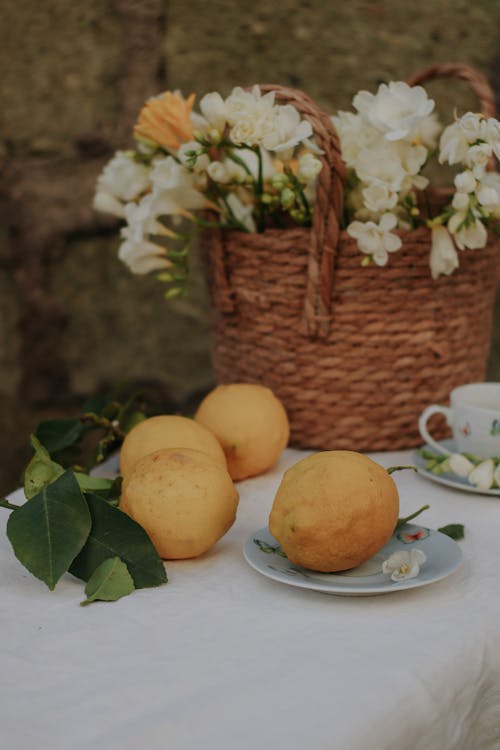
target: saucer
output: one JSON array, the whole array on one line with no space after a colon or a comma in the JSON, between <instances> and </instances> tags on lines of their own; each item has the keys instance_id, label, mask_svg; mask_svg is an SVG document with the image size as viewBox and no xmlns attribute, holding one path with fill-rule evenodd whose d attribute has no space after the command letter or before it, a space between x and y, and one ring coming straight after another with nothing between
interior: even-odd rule
<instances>
[{"instance_id":1,"label":"saucer","mask_svg":"<svg viewBox=\"0 0 500 750\"><path fill-rule=\"evenodd\" d=\"M419 455L418 451L414 451L412 458L413 461L418 468L418 474L435 482L449 487L455 489L472 493L496 496L500 496L500 488L494 488L487 490L480 490L468 482L466 478L462 478L451 472L440 474L435 474L425 468L427 461L428 460ZM446 439L437 442L444 448L452 453L457 452L454 439ZM431 452L436 453L435 449L426 444L421 447Z\"/></svg>"},{"instance_id":2,"label":"saucer","mask_svg":"<svg viewBox=\"0 0 500 750\"><path fill-rule=\"evenodd\" d=\"M459 567L462 561L462 552L458 544L443 533L410 523L404 525L396 531L384 548L369 560L357 568L337 573L322 573L303 568L290 562L275 539L266 527L257 531L248 538L244 550L244 556L248 564L262 575L284 584L301 588L310 589L328 594L347 596L370 596L389 593L425 586L447 577ZM393 552L410 549L414 545L424 552L427 558L417 577L394 582L390 577L382 572L382 564Z\"/></svg>"}]
</instances>

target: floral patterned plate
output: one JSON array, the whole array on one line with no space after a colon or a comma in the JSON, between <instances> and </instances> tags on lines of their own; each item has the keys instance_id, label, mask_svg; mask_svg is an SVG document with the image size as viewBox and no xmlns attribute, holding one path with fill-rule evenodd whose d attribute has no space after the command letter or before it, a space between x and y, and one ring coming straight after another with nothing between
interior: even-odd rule
<instances>
[{"instance_id":1,"label":"floral patterned plate","mask_svg":"<svg viewBox=\"0 0 500 750\"><path fill-rule=\"evenodd\" d=\"M466 478L462 478L453 473L435 474L425 468L427 461L416 450L412 456L412 461L418 468L418 474L423 477L451 488L478 494L500 496L500 488L494 488L486 490L480 490L476 487L468 482ZM451 452L455 452L455 444L453 439L446 439L439 442L443 447ZM431 446L426 444L422 446L432 452L435 452Z\"/></svg>"},{"instance_id":2,"label":"floral patterned plate","mask_svg":"<svg viewBox=\"0 0 500 750\"><path fill-rule=\"evenodd\" d=\"M322 573L302 568L289 561L268 529L262 529L249 536L244 549L244 556L249 565L263 575L279 582L302 588L310 589L329 594L349 596L366 596L390 593L431 584L448 576L458 568L462 561L462 552L458 544L449 537L439 532L413 524L404 524L393 536L382 550L361 566L341 573ZM396 582L382 572L382 564L393 552L418 548L424 552L427 558L417 577Z\"/></svg>"}]
</instances>

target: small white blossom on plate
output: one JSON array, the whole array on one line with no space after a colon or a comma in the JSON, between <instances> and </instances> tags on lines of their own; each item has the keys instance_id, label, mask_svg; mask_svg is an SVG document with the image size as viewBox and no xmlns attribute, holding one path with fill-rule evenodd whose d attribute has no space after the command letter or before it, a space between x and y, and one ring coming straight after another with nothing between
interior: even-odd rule
<instances>
[{"instance_id":1,"label":"small white blossom on plate","mask_svg":"<svg viewBox=\"0 0 500 750\"><path fill-rule=\"evenodd\" d=\"M383 573L390 576L392 580L396 582L417 577L420 571L420 567L424 564L427 559L425 553L418 549L402 550L392 553L388 559L383 562L382 569Z\"/></svg>"},{"instance_id":2,"label":"small white blossom on plate","mask_svg":"<svg viewBox=\"0 0 500 750\"><path fill-rule=\"evenodd\" d=\"M454 453L448 459L448 464L452 472L458 476L462 478L467 478L474 469L474 464L462 454Z\"/></svg>"},{"instance_id":3,"label":"small white blossom on plate","mask_svg":"<svg viewBox=\"0 0 500 750\"><path fill-rule=\"evenodd\" d=\"M494 461L490 458L482 462L472 470L468 476L468 481L478 489L482 491L490 489L493 485L495 468Z\"/></svg>"}]
</instances>

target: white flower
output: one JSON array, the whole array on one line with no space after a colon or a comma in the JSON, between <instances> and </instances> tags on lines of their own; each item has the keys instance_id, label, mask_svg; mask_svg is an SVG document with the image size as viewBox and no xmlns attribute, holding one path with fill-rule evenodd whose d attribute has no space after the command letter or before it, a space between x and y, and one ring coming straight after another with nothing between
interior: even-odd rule
<instances>
[{"instance_id":1,"label":"white flower","mask_svg":"<svg viewBox=\"0 0 500 750\"><path fill-rule=\"evenodd\" d=\"M134 243L140 243L149 235L161 232L161 225L157 220L158 212L155 212L153 204L154 200L153 194L149 193L141 199L138 203L132 202L125 205L124 209L124 213L127 223L121 230L121 236Z\"/></svg>"},{"instance_id":2,"label":"white flower","mask_svg":"<svg viewBox=\"0 0 500 750\"><path fill-rule=\"evenodd\" d=\"M407 579L411 579L417 577L420 571L420 566L424 564L427 559L425 553L418 549L411 549L410 551L402 550L392 553L389 558L383 562L382 569L383 573L390 576L392 580L396 582Z\"/></svg>"},{"instance_id":3,"label":"white flower","mask_svg":"<svg viewBox=\"0 0 500 750\"><path fill-rule=\"evenodd\" d=\"M202 114L210 125L221 133L224 129L227 121L227 113L226 104L219 93L215 92L212 92L201 98L199 106Z\"/></svg>"},{"instance_id":4,"label":"white flower","mask_svg":"<svg viewBox=\"0 0 500 750\"><path fill-rule=\"evenodd\" d=\"M322 162L312 154L308 152L301 155L298 161L297 174L298 179L305 183L310 183L314 181L322 169Z\"/></svg>"},{"instance_id":5,"label":"white flower","mask_svg":"<svg viewBox=\"0 0 500 750\"><path fill-rule=\"evenodd\" d=\"M467 153L465 160L466 164L471 168L475 177L479 179L484 175L489 160L492 154L492 149L490 145L486 143L480 143L470 147Z\"/></svg>"},{"instance_id":6,"label":"white flower","mask_svg":"<svg viewBox=\"0 0 500 750\"><path fill-rule=\"evenodd\" d=\"M201 149L200 144L195 141L190 141L180 145L178 152L178 157L181 163L186 167L190 162L190 157L187 155L191 152L199 153ZM202 153L197 156L192 168L197 173L201 173L207 170L210 159L206 153Z\"/></svg>"},{"instance_id":7,"label":"white flower","mask_svg":"<svg viewBox=\"0 0 500 750\"><path fill-rule=\"evenodd\" d=\"M159 270L171 266L171 262L165 257L166 249L146 240L139 241L125 240L121 245L117 256L129 267L132 273L142 275L154 270Z\"/></svg>"},{"instance_id":8,"label":"white flower","mask_svg":"<svg viewBox=\"0 0 500 750\"><path fill-rule=\"evenodd\" d=\"M388 258L388 253L397 251L402 245L401 239L396 235L391 233L391 229L395 228L397 223L397 219L395 215L391 213L386 213L381 217L379 225L372 221L363 222L357 221L352 222L347 228L347 233L356 240L359 248L361 252L371 255L375 263L380 266L386 265Z\"/></svg>"},{"instance_id":9,"label":"white flower","mask_svg":"<svg viewBox=\"0 0 500 750\"><path fill-rule=\"evenodd\" d=\"M487 119L481 114L467 112L457 121L459 126L470 144L480 140L486 140L488 128Z\"/></svg>"},{"instance_id":10,"label":"white flower","mask_svg":"<svg viewBox=\"0 0 500 750\"><path fill-rule=\"evenodd\" d=\"M293 148L298 144L309 138L313 133L312 125L309 121L301 119L299 112L291 105L284 105L276 108L274 117L272 123L272 129L263 137L262 144L266 149L276 152L286 152Z\"/></svg>"},{"instance_id":11,"label":"white flower","mask_svg":"<svg viewBox=\"0 0 500 750\"><path fill-rule=\"evenodd\" d=\"M487 141L491 147L497 158L500 159L500 122L494 118L488 118L486 126L486 133L485 137Z\"/></svg>"},{"instance_id":12,"label":"white flower","mask_svg":"<svg viewBox=\"0 0 500 750\"><path fill-rule=\"evenodd\" d=\"M403 82L391 82L387 84L380 84L376 96L364 90L360 92L353 98L353 105L358 112L390 141L405 139L411 139L417 131L421 121L431 113L434 107L434 101L429 99L425 90L419 86L411 87Z\"/></svg>"},{"instance_id":13,"label":"white flower","mask_svg":"<svg viewBox=\"0 0 500 750\"><path fill-rule=\"evenodd\" d=\"M376 213L392 209L396 206L398 199L398 194L390 189L386 184L373 181L370 185L362 189L362 193L364 205L368 210Z\"/></svg>"},{"instance_id":14,"label":"white flower","mask_svg":"<svg viewBox=\"0 0 500 750\"><path fill-rule=\"evenodd\" d=\"M496 467L493 475L494 481L499 488L500 486L500 462Z\"/></svg>"},{"instance_id":15,"label":"white flower","mask_svg":"<svg viewBox=\"0 0 500 750\"><path fill-rule=\"evenodd\" d=\"M463 162L469 149L469 142L463 130L460 126L459 122L455 122L444 129L440 139L439 150L439 162L442 164L446 162L453 164Z\"/></svg>"},{"instance_id":16,"label":"white flower","mask_svg":"<svg viewBox=\"0 0 500 750\"><path fill-rule=\"evenodd\" d=\"M250 93L239 87L235 87L225 102L226 114L228 123L232 126L230 133L231 140L236 144L244 144L250 146L261 144L265 135L272 131L275 114L274 91L262 95L259 86L255 85Z\"/></svg>"},{"instance_id":17,"label":"white flower","mask_svg":"<svg viewBox=\"0 0 500 750\"><path fill-rule=\"evenodd\" d=\"M135 161L131 155L119 150L112 159L107 163L97 181L94 208L99 211L108 212L120 216L124 215L122 203L132 201L149 187L149 168L142 164Z\"/></svg>"},{"instance_id":18,"label":"white flower","mask_svg":"<svg viewBox=\"0 0 500 750\"><path fill-rule=\"evenodd\" d=\"M474 468L468 476L468 481L478 489L482 491L490 489L493 483L493 477L495 468L493 460L491 458L484 461Z\"/></svg>"},{"instance_id":19,"label":"white flower","mask_svg":"<svg viewBox=\"0 0 500 750\"><path fill-rule=\"evenodd\" d=\"M470 204L470 194L461 192L456 192L453 197L452 202L452 207L456 210L461 212L465 211L469 208Z\"/></svg>"},{"instance_id":20,"label":"white flower","mask_svg":"<svg viewBox=\"0 0 500 750\"><path fill-rule=\"evenodd\" d=\"M477 197L480 204L490 212L490 214L496 218L500 218L500 175L496 171L486 173L481 180L478 186L477 193ZM490 191L494 191L495 195Z\"/></svg>"},{"instance_id":21,"label":"white flower","mask_svg":"<svg viewBox=\"0 0 500 750\"><path fill-rule=\"evenodd\" d=\"M244 204L234 193L230 193L227 197L227 202L235 218L251 233L256 232L256 225L252 214L253 206Z\"/></svg>"},{"instance_id":22,"label":"white flower","mask_svg":"<svg viewBox=\"0 0 500 750\"><path fill-rule=\"evenodd\" d=\"M379 183L384 183L392 192L399 192L407 173L402 167L398 152L396 145L383 140L376 150L363 149L358 155L355 167L359 178L364 182L369 183L375 181Z\"/></svg>"},{"instance_id":23,"label":"white flower","mask_svg":"<svg viewBox=\"0 0 500 750\"><path fill-rule=\"evenodd\" d=\"M455 453L448 458L448 462L451 470L454 473L458 476L466 479L474 468L474 464L467 459L464 455Z\"/></svg>"},{"instance_id":24,"label":"white flower","mask_svg":"<svg viewBox=\"0 0 500 750\"><path fill-rule=\"evenodd\" d=\"M341 145L342 158L348 166L355 168L360 151L365 150L369 152L374 150L384 137L372 126L365 121L360 115L348 112L340 111L336 116L330 117L338 133Z\"/></svg>"},{"instance_id":25,"label":"white flower","mask_svg":"<svg viewBox=\"0 0 500 750\"><path fill-rule=\"evenodd\" d=\"M432 228L432 239L430 257L430 265L432 278L437 279L440 274L449 275L459 266L458 255L449 232L445 227L438 226Z\"/></svg>"},{"instance_id":26,"label":"white flower","mask_svg":"<svg viewBox=\"0 0 500 750\"><path fill-rule=\"evenodd\" d=\"M204 208L207 204L207 200L197 187L195 180L196 176L190 172L172 157L168 156L154 161L150 176L154 187L154 199L156 215L172 215L181 214L187 210L195 210Z\"/></svg>"},{"instance_id":27,"label":"white flower","mask_svg":"<svg viewBox=\"0 0 500 750\"><path fill-rule=\"evenodd\" d=\"M438 141L438 136L443 128L440 122L439 122L435 113L431 113L430 115L419 122L416 127L413 134L412 142L422 144L428 149L435 149Z\"/></svg>"},{"instance_id":28,"label":"white flower","mask_svg":"<svg viewBox=\"0 0 500 750\"><path fill-rule=\"evenodd\" d=\"M218 183L224 184L231 181L231 176L226 167L225 162L218 161L214 161L209 164L207 169L207 173L212 180Z\"/></svg>"},{"instance_id":29,"label":"white flower","mask_svg":"<svg viewBox=\"0 0 500 750\"><path fill-rule=\"evenodd\" d=\"M454 183L457 191L464 193L472 193L476 188L477 182L473 174L469 169L456 175L454 179Z\"/></svg>"},{"instance_id":30,"label":"white flower","mask_svg":"<svg viewBox=\"0 0 500 750\"><path fill-rule=\"evenodd\" d=\"M450 219L447 226L450 233L454 235L455 242L459 249L463 250L464 248L475 249L483 248L487 242L487 231L483 223L478 219L470 220L469 211L464 209L456 212Z\"/></svg>"}]
</instances>

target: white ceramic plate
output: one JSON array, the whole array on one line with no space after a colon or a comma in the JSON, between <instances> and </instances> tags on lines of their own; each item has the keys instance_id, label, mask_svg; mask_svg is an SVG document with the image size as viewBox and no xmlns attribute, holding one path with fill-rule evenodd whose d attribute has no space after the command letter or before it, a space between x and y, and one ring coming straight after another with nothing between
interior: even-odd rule
<instances>
[{"instance_id":1,"label":"white ceramic plate","mask_svg":"<svg viewBox=\"0 0 500 750\"><path fill-rule=\"evenodd\" d=\"M247 541L244 550L244 556L249 565L263 575L279 582L302 588L311 589L329 594L351 596L366 596L390 593L423 586L436 582L448 576L458 568L462 561L462 552L458 544L449 537L439 532L413 524L406 524L398 530L384 548L368 561L357 568L341 573L322 573L309 570L293 564L287 559L269 530L264 528L251 535ZM427 558L416 578L395 582L382 572L382 564L394 551L411 549L417 548L423 551Z\"/></svg>"},{"instance_id":2,"label":"white ceramic plate","mask_svg":"<svg viewBox=\"0 0 500 750\"><path fill-rule=\"evenodd\" d=\"M412 460L417 467L420 475L433 481L452 488L477 494L482 494L496 496L500 496L500 489L496 488L487 490L479 490L468 482L466 478L462 478L452 473L435 474L425 468L427 460L420 456L417 450L412 455ZM452 452L456 452L455 443L451 438L446 440L438 441L443 447ZM436 451L427 444L422 447L434 453Z\"/></svg>"}]
</instances>

